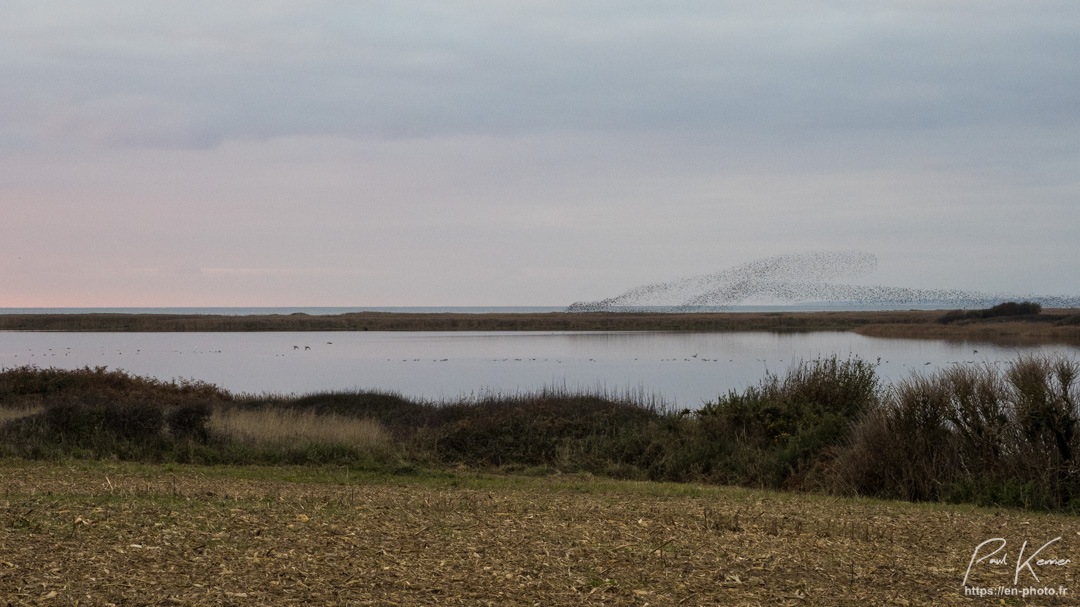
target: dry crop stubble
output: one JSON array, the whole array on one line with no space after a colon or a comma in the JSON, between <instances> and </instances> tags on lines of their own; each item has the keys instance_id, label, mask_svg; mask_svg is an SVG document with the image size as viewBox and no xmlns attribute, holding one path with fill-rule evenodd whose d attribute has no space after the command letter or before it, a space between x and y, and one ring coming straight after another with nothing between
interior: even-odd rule
<instances>
[{"instance_id":1,"label":"dry crop stubble","mask_svg":"<svg viewBox=\"0 0 1080 607\"><path fill-rule=\"evenodd\" d=\"M532 478L454 474L435 478L366 476L343 469L159 467L105 462L45 463L8 460L0 464L0 604L286 605L302 603L332 605L457 604L535 605L618 604L960 604L960 583L974 546L1003 534L1037 543L1062 535L1059 554L1073 554L1078 543L1076 518L945 506L850 500L689 485L618 482L579 476ZM1050 581L1074 589L1072 570L1066 566Z\"/></svg>"}]
</instances>

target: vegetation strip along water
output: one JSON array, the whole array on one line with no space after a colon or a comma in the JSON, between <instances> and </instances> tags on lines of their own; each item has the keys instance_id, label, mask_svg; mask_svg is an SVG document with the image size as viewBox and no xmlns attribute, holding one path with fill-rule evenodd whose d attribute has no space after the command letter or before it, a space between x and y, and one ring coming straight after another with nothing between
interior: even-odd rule
<instances>
[{"instance_id":1,"label":"vegetation strip along water","mask_svg":"<svg viewBox=\"0 0 1080 607\"><path fill-rule=\"evenodd\" d=\"M614 395L553 389L517 394L492 393L446 402L423 402L383 392L324 392L299 396L235 395L200 381L165 382L101 368L70 370L23 367L0 371L0 455L33 459L112 458L132 461L213 464L335 464L390 470L470 468L484 470L590 473L614 478L705 483L925 501L958 502L1064 512L1080 512L1080 363L1069 358L1024 356L1006 365L957 366L883 385L867 360L830 358L803 362L783 376L769 375L744 391L731 391L696 411L676 410L636 393Z\"/></svg>"},{"instance_id":2,"label":"vegetation strip along water","mask_svg":"<svg viewBox=\"0 0 1080 607\"><path fill-rule=\"evenodd\" d=\"M482 314L362 312L333 315L277 314L258 315L78 313L74 314L0 314L0 330L132 332L249 332L272 331L819 331L852 330L869 336L979 340L1023 339L1047 342L1080 343L1080 309L1052 309L1021 313L981 316L973 312L911 310L905 311L722 313L593 312L503 313Z\"/></svg>"}]
</instances>

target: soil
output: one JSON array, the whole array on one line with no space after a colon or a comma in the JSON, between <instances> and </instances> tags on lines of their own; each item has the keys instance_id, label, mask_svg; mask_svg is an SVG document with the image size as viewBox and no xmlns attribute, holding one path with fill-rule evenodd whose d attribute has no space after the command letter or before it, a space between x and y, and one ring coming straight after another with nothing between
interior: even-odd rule
<instances>
[{"instance_id":1,"label":"soil","mask_svg":"<svg viewBox=\"0 0 1080 607\"><path fill-rule=\"evenodd\" d=\"M622 482L572 475L538 477L481 475L466 471L435 476L377 476L341 469L205 468L80 461L59 463L0 460L0 605L846 605L969 605L961 587L975 548L990 538L1006 538L1007 565L975 564L967 585L1011 588L1021 546L1027 541L1025 557L1058 536L1038 557L1070 560L1067 564L1034 566L1039 582L1022 569L1018 587L1066 588L1066 597L1039 597L1036 604L1073 604L1080 533L1075 517L976 508L832 498L691 485Z\"/></svg>"}]
</instances>

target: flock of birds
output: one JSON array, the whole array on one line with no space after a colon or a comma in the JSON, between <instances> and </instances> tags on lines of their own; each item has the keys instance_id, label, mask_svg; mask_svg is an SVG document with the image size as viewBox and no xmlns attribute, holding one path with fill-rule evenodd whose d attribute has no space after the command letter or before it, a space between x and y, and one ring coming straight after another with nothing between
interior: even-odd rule
<instances>
[{"instance_id":1,"label":"flock of birds","mask_svg":"<svg viewBox=\"0 0 1080 607\"><path fill-rule=\"evenodd\" d=\"M689 311L705 308L721 308L755 300L771 300L789 303L828 302L864 305L914 305L941 304L946 307L965 308L988 306L1017 297L954 289L928 289L869 285L839 284L834 281L867 276L877 268L878 260L872 253L858 251L817 251L774 256L738 265L719 272L664 282L643 285L606 299L572 303L567 310L574 312L612 311L629 309ZM1060 296L1020 297L1049 307L1069 307L1080 305L1080 297Z\"/></svg>"}]
</instances>

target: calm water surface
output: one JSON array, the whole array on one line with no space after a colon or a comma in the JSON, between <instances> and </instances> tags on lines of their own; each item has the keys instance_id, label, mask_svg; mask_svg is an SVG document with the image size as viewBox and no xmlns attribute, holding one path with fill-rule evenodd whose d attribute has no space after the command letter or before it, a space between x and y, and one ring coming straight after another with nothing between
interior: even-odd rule
<instances>
[{"instance_id":1,"label":"calm water surface","mask_svg":"<svg viewBox=\"0 0 1080 607\"><path fill-rule=\"evenodd\" d=\"M327 390L379 389L396 391L411 397L442 400L489 391L516 392L552 386L613 391L645 391L684 407L697 407L723 393L757 383L767 372L784 373L796 362L826 356L857 356L874 363L880 358L879 373L887 382L953 364L993 364L1014 359L1020 353L1063 353L1080 359L1080 347L1064 345L1006 347L984 343L870 338L847 332L775 333L559 332L402 332L120 333L0 332L0 365L70 368L105 366L160 379L186 378L210 382L237 393L303 393Z\"/></svg>"}]
</instances>

